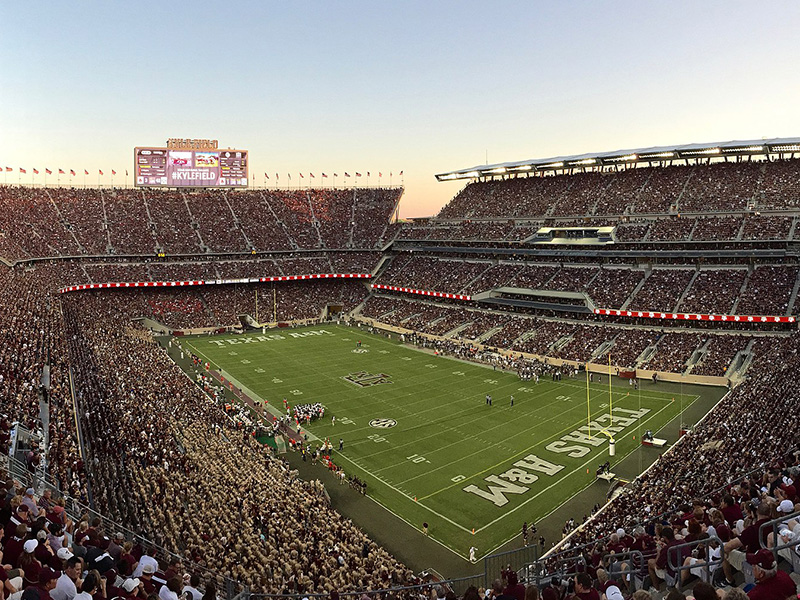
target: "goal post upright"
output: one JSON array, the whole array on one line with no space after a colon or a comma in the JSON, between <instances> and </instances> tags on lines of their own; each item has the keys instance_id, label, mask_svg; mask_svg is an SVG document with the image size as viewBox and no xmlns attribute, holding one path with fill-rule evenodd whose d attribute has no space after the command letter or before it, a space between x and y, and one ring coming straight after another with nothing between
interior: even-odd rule
<instances>
[{"instance_id":1,"label":"goal post upright","mask_svg":"<svg viewBox=\"0 0 800 600\"><path fill-rule=\"evenodd\" d=\"M587 420L588 434L590 438L592 437L591 430L591 415L590 398L589 375L589 363L587 360L586 367L586 380L587 402Z\"/></svg>"}]
</instances>

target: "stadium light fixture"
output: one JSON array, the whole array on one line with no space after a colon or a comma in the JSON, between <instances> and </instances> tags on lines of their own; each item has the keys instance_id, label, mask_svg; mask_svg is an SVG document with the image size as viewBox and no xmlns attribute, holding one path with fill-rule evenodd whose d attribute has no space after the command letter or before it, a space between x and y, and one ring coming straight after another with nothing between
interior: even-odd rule
<instances>
[{"instance_id":1,"label":"stadium light fixture","mask_svg":"<svg viewBox=\"0 0 800 600\"><path fill-rule=\"evenodd\" d=\"M780 152L791 152L800 151L800 145L796 144L788 145L773 146L771 151Z\"/></svg>"},{"instance_id":2,"label":"stadium light fixture","mask_svg":"<svg viewBox=\"0 0 800 600\"><path fill-rule=\"evenodd\" d=\"M543 168L551 168L555 169L556 168L560 168L564 166L564 162L563 161L561 162L556 162L544 165L543 164Z\"/></svg>"},{"instance_id":3,"label":"stadium light fixture","mask_svg":"<svg viewBox=\"0 0 800 600\"><path fill-rule=\"evenodd\" d=\"M515 171L516 170L519 171L527 171L532 169L532 166L530 165L521 165L523 166L516 167Z\"/></svg>"},{"instance_id":4,"label":"stadium light fixture","mask_svg":"<svg viewBox=\"0 0 800 600\"><path fill-rule=\"evenodd\" d=\"M745 147L725 148L723 152L756 152L764 150L764 146L747 146Z\"/></svg>"},{"instance_id":5,"label":"stadium light fixture","mask_svg":"<svg viewBox=\"0 0 800 600\"><path fill-rule=\"evenodd\" d=\"M588 158L582 160L570 163L571 167L572 166L591 165L596 163L597 159L593 158Z\"/></svg>"},{"instance_id":6,"label":"stadium light fixture","mask_svg":"<svg viewBox=\"0 0 800 600\"><path fill-rule=\"evenodd\" d=\"M642 155L641 158L645 159L660 158L671 158L675 156L675 152L667 151L669 152L664 152L653 154L646 155Z\"/></svg>"},{"instance_id":7,"label":"stadium light fixture","mask_svg":"<svg viewBox=\"0 0 800 600\"><path fill-rule=\"evenodd\" d=\"M461 175L462 178L476 178L480 176L480 173L477 171L471 171Z\"/></svg>"},{"instance_id":8,"label":"stadium light fixture","mask_svg":"<svg viewBox=\"0 0 800 600\"><path fill-rule=\"evenodd\" d=\"M700 150L682 151L681 154L690 155L688 156L697 155L713 155L722 153L718 146L713 148L708 148Z\"/></svg>"},{"instance_id":9,"label":"stadium light fixture","mask_svg":"<svg viewBox=\"0 0 800 600\"><path fill-rule=\"evenodd\" d=\"M507 172L507 169L504 167L499 167L488 171L488 173L497 174L502 174Z\"/></svg>"}]
</instances>

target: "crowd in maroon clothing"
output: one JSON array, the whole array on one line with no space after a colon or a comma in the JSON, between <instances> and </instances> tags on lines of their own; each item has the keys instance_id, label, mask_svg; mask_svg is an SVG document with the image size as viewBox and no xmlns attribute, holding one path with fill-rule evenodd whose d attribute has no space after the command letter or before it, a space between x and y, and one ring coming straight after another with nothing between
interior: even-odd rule
<instances>
[{"instance_id":1,"label":"crowd in maroon clothing","mask_svg":"<svg viewBox=\"0 0 800 600\"><path fill-rule=\"evenodd\" d=\"M376 250L390 240L395 231L388 225L402 192L400 188L386 189L379 188L338 190L329 189L249 191L215 191L46 188L0 186L0 230L14 234L0 240L0 255L13 260L41 257L101 255L131 255L154 256L158 251L171 255L261 251L290 249L349 248Z\"/></svg>"},{"instance_id":2,"label":"crowd in maroon clothing","mask_svg":"<svg viewBox=\"0 0 800 600\"><path fill-rule=\"evenodd\" d=\"M638 214L652 214L744 211L750 209L773 210L800 208L800 193L796 182L800 160L786 160L770 162L719 162L686 166L651 167L605 172L581 172L570 175L515 177L469 183L438 213L438 219L521 218Z\"/></svg>"},{"instance_id":3,"label":"crowd in maroon clothing","mask_svg":"<svg viewBox=\"0 0 800 600\"><path fill-rule=\"evenodd\" d=\"M697 269L694 265L685 264L679 267L656 267L649 270L632 265L566 265L557 263L509 262L494 264L488 261L469 261L408 253L395 256L376 281L387 285L448 293L475 294L503 287L585 293L598 308L717 314L771 315L785 315L799 274L796 266L766 265L749 268L745 266L720 266Z\"/></svg>"},{"instance_id":4,"label":"crowd in maroon clothing","mask_svg":"<svg viewBox=\"0 0 800 600\"><path fill-rule=\"evenodd\" d=\"M660 537L665 526L673 527L678 542L692 541L693 521L697 532L705 532L708 526L715 526L710 532L726 542L734 538L741 529L797 510L800 506L797 490L800 479L800 438L791 424L795 418L800 383L795 373L799 360L800 335L794 334L781 340L763 344L763 351L752 367L748 381L730 392L698 425L603 509L582 526L570 541L575 556L582 556L581 561L595 568L601 565L599 559L612 551L621 552L636 548L633 535L637 525L645 526L640 532L650 540L647 556L655 557L655 546L650 536ZM765 516L756 513L756 504L765 510ZM566 561L566 555L561 554L558 561Z\"/></svg>"},{"instance_id":5,"label":"crowd in maroon clothing","mask_svg":"<svg viewBox=\"0 0 800 600\"><path fill-rule=\"evenodd\" d=\"M723 376L737 353L746 349L751 341L762 339L741 335L710 335L680 328L629 327L604 325L597 321L581 322L518 316L500 312L488 312L453 304L437 304L400 296L371 296L363 307L361 315L382 323L426 334L441 336L447 334L465 342L474 342L480 338L483 344L501 349L582 362L605 362L609 353L613 364L620 367L700 375Z\"/></svg>"},{"instance_id":6,"label":"crowd in maroon clothing","mask_svg":"<svg viewBox=\"0 0 800 600\"><path fill-rule=\"evenodd\" d=\"M51 444L46 457L60 483L79 499L85 492L86 468L77 458L74 418L65 373L69 363L78 394L82 428L90 443L94 499L101 511L147 533L159 544L201 566L222 565L219 572L259 589L318 590L379 587L410 579L406 570L376 546L368 559L356 559L366 539L348 522L321 505L316 487L299 482L281 461L276 461L230 425L226 415L195 384L175 371L175 366L144 332L130 324L146 305L184 300L185 290L162 297L157 294L87 292L61 296L63 311L52 291L74 272L44 264L31 271L6 268L0 281L5 337L0 369L8 410L35 427L37 379L45 359L51 367ZM725 468L714 474L714 482L732 481L761 457L777 456L791 444L790 405L799 392L794 376L798 339L795 335L757 343L750 380L732 393L675 451L681 453L664 458L635 485L640 494L623 507L614 504L597 518L628 527L633 520L668 508L663 486L675 480L674 498L687 501L709 488L708 473L725 456ZM467 324L467 338L500 328L489 340L509 339L511 348L572 357L574 348L581 360L606 336L629 335L635 330L596 325L587 330L574 323L489 313L392 298L375 297L367 302L366 313L382 320L393 314L400 325L415 317L419 330L441 323L442 330ZM673 366L704 346L706 357L698 364L721 370L724 360L714 358L730 345L695 334L670 333L657 339L654 365ZM222 506L236 505L235 491L207 465L217 465L226 473L237 473L248 489L262 489L264 485L283 490L275 504L262 505L263 495L245 497L245 504L233 515L210 522L202 516L224 513ZM286 285L275 293L288 294L286 319L308 314L301 301L326 297L323 286L343 283L310 281ZM303 539L284 539L281 532L268 526L273 511L291 511L294 505L313 512L321 521L311 528L298 521L293 529L305 531ZM234 291L227 309L220 300L207 303L215 313L240 309L250 291L242 285L242 298ZM190 503L178 503L168 511L153 499L178 495L195 489ZM755 435L766 410L775 416L776 433L768 436ZM457 341L442 343L442 349L482 358L474 347ZM334 538L343 541L342 560L318 549ZM524 370L544 368L505 358L500 366ZM700 449L701 440L720 440L718 450ZM365 294L364 288L349 300L340 296L348 310ZM263 545L255 531L266 531L270 543ZM141 364L152 365L144 375ZM643 330L634 335L653 335Z\"/></svg>"}]
</instances>

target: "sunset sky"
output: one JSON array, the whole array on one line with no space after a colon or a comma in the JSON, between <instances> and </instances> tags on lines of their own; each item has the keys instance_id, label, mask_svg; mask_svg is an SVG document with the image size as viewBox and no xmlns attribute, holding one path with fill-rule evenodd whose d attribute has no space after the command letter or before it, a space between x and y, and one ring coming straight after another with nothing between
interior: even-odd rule
<instances>
[{"instance_id":1,"label":"sunset sky","mask_svg":"<svg viewBox=\"0 0 800 600\"><path fill-rule=\"evenodd\" d=\"M370 185L404 171L401 217L434 215L464 184L435 182L435 173L489 163L632 147L800 135L800 43L800 3L794 1L548 2L427 1L397 2L68 2L4 3L0 7L0 168L14 167L15 173L2 175L15 184L20 166L28 170L22 181L30 182L32 168L90 170L88 181L111 183L110 172L132 170L133 146L162 145L168 137L218 139L221 146L247 149L259 186L265 172L298 181L300 174L371 172Z\"/></svg>"}]
</instances>

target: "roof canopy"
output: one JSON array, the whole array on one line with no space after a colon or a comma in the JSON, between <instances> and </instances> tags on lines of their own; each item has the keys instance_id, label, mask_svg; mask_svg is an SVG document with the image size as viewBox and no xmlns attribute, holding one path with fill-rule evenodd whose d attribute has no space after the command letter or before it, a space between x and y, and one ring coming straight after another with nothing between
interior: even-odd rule
<instances>
[{"instance_id":1,"label":"roof canopy","mask_svg":"<svg viewBox=\"0 0 800 600\"><path fill-rule=\"evenodd\" d=\"M497 176L508 174L519 174L631 164L743 155L774 154L800 152L800 138L775 138L746 141L733 141L701 144L697 143L674 146L664 146L565 156L483 165L443 173L435 175L438 181Z\"/></svg>"}]
</instances>

